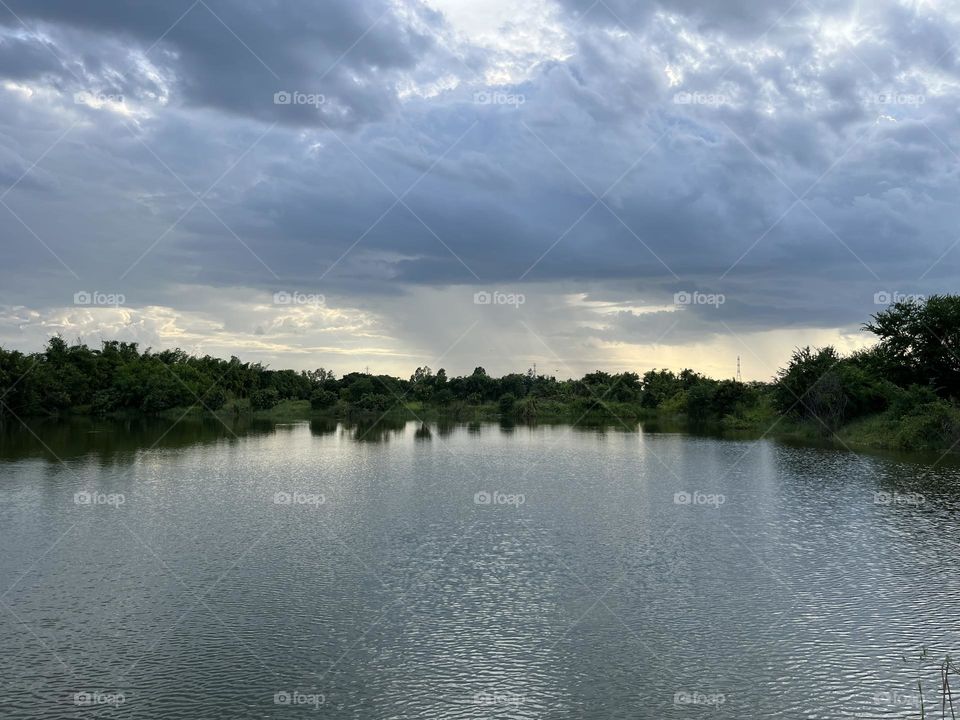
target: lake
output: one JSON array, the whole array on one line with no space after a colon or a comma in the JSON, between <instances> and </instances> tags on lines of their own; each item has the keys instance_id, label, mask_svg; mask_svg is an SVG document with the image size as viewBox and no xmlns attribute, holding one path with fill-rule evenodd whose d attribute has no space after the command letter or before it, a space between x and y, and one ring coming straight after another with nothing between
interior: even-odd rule
<instances>
[{"instance_id":1,"label":"lake","mask_svg":"<svg viewBox=\"0 0 960 720\"><path fill-rule=\"evenodd\" d=\"M737 441L631 427L514 426L396 421L365 426L319 421L285 424L188 421L42 423L0 432L0 714L5 718L751 718L919 718L918 674L932 702L935 664L960 646L960 467L952 460L856 454L838 448L795 447L766 439Z\"/></svg>"}]
</instances>

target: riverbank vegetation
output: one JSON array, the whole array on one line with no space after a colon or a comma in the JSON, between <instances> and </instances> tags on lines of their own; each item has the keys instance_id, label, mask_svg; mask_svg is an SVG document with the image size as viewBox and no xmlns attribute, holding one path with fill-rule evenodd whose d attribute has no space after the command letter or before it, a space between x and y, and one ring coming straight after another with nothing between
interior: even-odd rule
<instances>
[{"instance_id":1,"label":"riverbank vegetation","mask_svg":"<svg viewBox=\"0 0 960 720\"><path fill-rule=\"evenodd\" d=\"M949 448L960 438L960 296L935 296L897 303L873 316L863 327L878 340L873 347L845 356L832 347L795 349L789 361L769 383L711 379L692 370L609 373L597 371L576 379L559 379L531 371L492 377L480 366L466 376L448 377L444 369L418 368L409 379L355 372L338 377L322 368L311 371L273 370L261 364L186 354L183 350L143 351L134 343L107 341L95 349L79 341L69 345L62 337L53 337L43 351L30 354L0 349L0 421L36 416L210 413L283 417L295 414L335 416L380 415L395 412L473 419L508 419L514 421L564 420L574 422L603 415L624 422L654 417L679 419L692 425L708 425L731 432L770 433L807 438L837 438L843 443L915 450Z\"/></svg>"}]
</instances>

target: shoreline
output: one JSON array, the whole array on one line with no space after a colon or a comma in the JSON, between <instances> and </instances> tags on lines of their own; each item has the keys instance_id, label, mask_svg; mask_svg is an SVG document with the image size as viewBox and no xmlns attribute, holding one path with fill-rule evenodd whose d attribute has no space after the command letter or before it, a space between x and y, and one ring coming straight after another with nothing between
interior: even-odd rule
<instances>
[{"instance_id":1,"label":"shoreline","mask_svg":"<svg viewBox=\"0 0 960 720\"><path fill-rule=\"evenodd\" d=\"M799 446L829 448L870 454L878 452L902 454L917 458L960 456L960 442L926 444L919 447L905 447L897 443L904 424L880 414L859 418L829 433L815 421L765 414L754 417L730 416L693 422L684 415L640 407L631 403L605 403L606 409L591 409L584 411L571 405L551 404L530 417L501 412L495 403L446 407L411 402L382 411L367 410L344 405L321 410L312 409L308 400L286 400L267 410L255 410L241 404L229 403L215 412L199 407L173 408L156 413L134 411L94 414L83 410L48 416L30 416L22 419L34 423L58 422L82 419L110 422L165 420L211 420L279 423L320 421L341 422L351 425L371 425L413 421L432 423L499 423L505 426L569 425L574 426L592 426L603 425L630 431L635 423L646 432L659 433L663 432L746 441L767 438ZM17 426L15 419L0 423L0 428Z\"/></svg>"}]
</instances>

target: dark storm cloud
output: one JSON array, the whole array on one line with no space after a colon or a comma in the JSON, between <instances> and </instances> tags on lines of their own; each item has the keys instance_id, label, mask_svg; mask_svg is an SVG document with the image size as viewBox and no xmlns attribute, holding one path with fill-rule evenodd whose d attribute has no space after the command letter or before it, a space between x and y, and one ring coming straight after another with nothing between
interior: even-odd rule
<instances>
[{"instance_id":1,"label":"dark storm cloud","mask_svg":"<svg viewBox=\"0 0 960 720\"><path fill-rule=\"evenodd\" d=\"M53 75L59 82L85 89L96 82L109 85L111 78L137 73L138 51L170 78L174 95L190 106L215 108L258 119L296 125L349 125L380 118L396 106L395 71L410 71L429 52L443 23L441 15L417 4L402 12L385 0L355 0L318 3L305 0L266 3L208 0L175 2L154 0L132 3L79 3L68 0L10 0L0 12L0 21L11 31L40 34L0 45L0 72L11 77ZM129 52L123 57L102 58L101 49L104 37L124 43ZM277 92L322 96L322 102L274 104ZM96 86L95 91L110 92L111 88Z\"/></svg>"},{"instance_id":2,"label":"dark storm cloud","mask_svg":"<svg viewBox=\"0 0 960 720\"><path fill-rule=\"evenodd\" d=\"M853 3L631 3L562 1L569 33L575 50L566 60L548 59L514 86L486 87L477 75L494 53L456 42L443 18L421 5L356 2L254 4L211 2L190 4L10 3L30 31L0 9L0 77L32 91L7 90L0 112L0 194L42 158L5 200L30 229L0 208L0 224L10 245L3 280L23 303L58 305L66 293L49 280L66 265L92 286L127 291L141 302L189 305L191 296L171 294L172 284L260 289L297 288L343 297L390 315L404 290L464 285L589 287L591 300L670 306L677 291L723 293L728 300L719 308L693 306L676 313L610 313L601 331L584 326L573 332L612 341L650 340L665 317L684 320L673 339L687 341L731 327L741 331L804 327L850 327L874 310L874 293L948 290L960 270L955 201L960 131L956 123L955 52L949 41L956 19L908 12L893 2L871 4L848 31ZM130 115L72 103L79 89L126 96ZM321 107L273 105L277 90L324 93ZM78 126L50 152L51 144L76 120Z\"/></svg>"},{"instance_id":3,"label":"dark storm cloud","mask_svg":"<svg viewBox=\"0 0 960 720\"><path fill-rule=\"evenodd\" d=\"M722 2L704 2L700 0L605 0L599 3L592 0L559 0L578 22L619 27L640 32L656 12L678 15L691 21L693 27L702 32L719 32L735 37L753 39L765 32L782 30L790 19L814 12L827 16L842 13L853 5L852 0L813 0L799 3L794 0L770 0L766 2L751 0L726 0Z\"/></svg>"}]
</instances>

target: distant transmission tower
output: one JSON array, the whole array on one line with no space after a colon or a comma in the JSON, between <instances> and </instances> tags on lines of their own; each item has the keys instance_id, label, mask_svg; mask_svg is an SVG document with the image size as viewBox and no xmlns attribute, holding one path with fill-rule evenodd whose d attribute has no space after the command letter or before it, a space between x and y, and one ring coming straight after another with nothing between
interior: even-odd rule
<instances>
[{"instance_id":1,"label":"distant transmission tower","mask_svg":"<svg viewBox=\"0 0 960 720\"><path fill-rule=\"evenodd\" d=\"M742 382L741 370L741 366L740 355L737 358L737 363L736 380L738 383Z\"/></svg>"}]
</instances>

